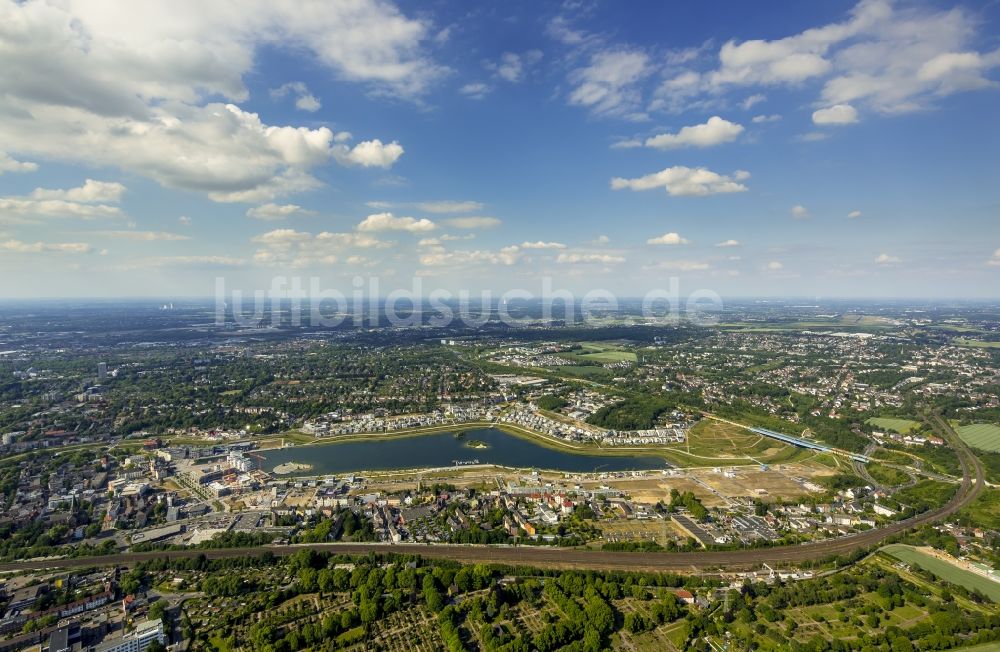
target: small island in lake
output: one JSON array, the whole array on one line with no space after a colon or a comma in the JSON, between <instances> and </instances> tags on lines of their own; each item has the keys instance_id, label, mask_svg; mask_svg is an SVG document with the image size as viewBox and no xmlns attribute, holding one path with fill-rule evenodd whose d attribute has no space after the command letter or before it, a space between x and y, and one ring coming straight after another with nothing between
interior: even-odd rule
<instances>
[{"instance_id":1,"label":"small island in lake","mask_svg":"<svg viewBox=\"0 0 1000 652\"><path fill-rule=\"evenodd\" d=\"M477 449L488 449L489 445L485 442L477 439L466 441L465 446L467 447Z\"/></svg>"},{"instance_id":2,"label":"small island in lake","mask_svg":"<svg viewBox=\"0 0 1000 652\"><path fill-rule=\"evenodd\" d=\"M312 470L313 466L309 464L297 462L286 462L276 466L273 470L274 473L280 475Z\"/></svg>"}]
</instances>

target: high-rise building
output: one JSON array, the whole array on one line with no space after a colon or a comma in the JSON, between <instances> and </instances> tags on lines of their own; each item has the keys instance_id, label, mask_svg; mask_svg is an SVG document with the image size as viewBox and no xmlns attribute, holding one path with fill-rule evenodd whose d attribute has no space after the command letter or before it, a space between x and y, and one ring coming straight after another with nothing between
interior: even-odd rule
<instances>
[{"instance_id":1,"label":"high-rise building","mask_svg":"<svg viewBox=\"0 0 1000 652\"><path fill-rule=\"evenodd\" d=\"M107 376L107 362L99 362L97 368L97 373L98 381L101 382L105 381Z\"/></svg>"}]
</instances>

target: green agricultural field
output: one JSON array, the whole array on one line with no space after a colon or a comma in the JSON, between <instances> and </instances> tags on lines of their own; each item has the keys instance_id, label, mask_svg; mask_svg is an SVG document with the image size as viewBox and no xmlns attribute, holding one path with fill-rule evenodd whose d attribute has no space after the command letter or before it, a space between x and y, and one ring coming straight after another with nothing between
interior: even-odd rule
<instances>
[{"instance_id":1,"label":"green agricultural field","mask_svg":"<svg viewBox=\"0 0 1000 652\"><path fill-rule=\"evenodd\" d=\"M609 363L615 363L624 361L633 362L637 362L637 357L635 353L630 351L603 351L591 353L581 354L579 358L604 364Z\"/></svg>"},{"instance_id":2,"label":"green agricultural field","mask_svg":"<svg viewBox=\"0 0 1000 652\"><path fill-rule=\"evenodd\" d=\"M849 314L837 318L827 319L817 318L803 321L775 322L731 322L719 324L719 328L736 328L749 332L762 332L788 330L805 330L828 329L844 330L865 329L882 329L891 328L895 325L891 320L877 316Z\"/></svg>"},{"instance_id":3,"label":"green agricultural field","mask_svg":"<svg viewBox=\"0 0 1000 652\"><path fill-rule=\"evenodd\" d=\"M578 342L584 349L597 350L623 350L631 346L637 345L635 341L624 339L614 339L616 340L592 341L582 341Z\"/></svg>"},{"instance_id":4,"label":"green agricultural field","mask_svg":"<svg viewBox=\"0 0 1000 652\"><path fill-rule=\"evenodd\" d=\"M926 554L911 546L900 544L892 544L882 548L883 551L911 566L918 566L932 573L936 576L953 584L962 586L971 591L978 590L995 602L1000 601L1000 584L982 576Z\"/></svg>"},{"instance_id":5,"label":"green agricultural field","mask_svg":"<svg viewBox=\"0 0 1000 652\"><path fill-rule=\"evenodd\" d=\"M957 346L962 346L976 348L1000 348L1000 342L994 341L973 340L964 338L957 338L953 341Z\"/></svg>"},{"instance_id":6,"label":"green agricultural field","mask_svg":"<svg viewBox=\"0 0 1000 652\"><path fill-rule=\"evenodd\" d=\"M987 334L989 332L973 326L958 324L935 324L927 327L933 330L949 331L959 333Z\"/></svg>"},{"instance_id":7,"label":"green agricultural field","mask_svg":"<svg viewBox=\"0 0 1000 652\"><path fill-rule=\"evenodd\" d=\"M901 434L906 434L918 427L919 423L915 421L906 419L890 417L875 417L867 419L867 423L871 425L885 430L889 430Z\"/></svg>"},{"instance_id":8,"label":"green agricultural field","mask_svg":"<svg viewBox=\"0 0 1000 652\"><path fill-rule=\"evenodd\" d=\"M962 440L966 442L971 447L986 451L995 452L1000 452L1000 426L992 424L973 424L959 427L957 431Z\"/></svg>"},{"instance_id":9,"label":"green agricultural field","mask_svg":"<svg viewBox=\"0 0 1000 652\"><path fill-rule=\"evenodd\" d=\"M580 342L580 349L575 351L557 354L563 358L575 361L582 361L603 364L615 363L624 361L637 362L637 355L632 351L626 350L614 344L609 344L590 342Z\"/></svg>"},{"instance_id":10,"label":"green agricultural field","mask_svg":"<svg viewBox=\"0 0 1000 652\"><path fill-rule=\"evenodd\" d=\"M554 367L548 368L558 375L562 375L580 377L588 379L610 379L611 375L608 369L600 366L570 365Z\"/></svg>"}]
</instances>

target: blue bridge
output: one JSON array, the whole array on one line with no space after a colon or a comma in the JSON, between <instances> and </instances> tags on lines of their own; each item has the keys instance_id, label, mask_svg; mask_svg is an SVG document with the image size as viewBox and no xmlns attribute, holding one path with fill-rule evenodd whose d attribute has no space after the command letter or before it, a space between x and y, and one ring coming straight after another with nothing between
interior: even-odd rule
<instances>
[{"instance_id":1,"label":"blue bridge","mask_svg":"<svg viewBox=\"0 0 1000 652\"><path fill-rule=\"evenodd\" d=\"M835 450L830 447L800 438L787 435L767 429L756 427L748 427L749 431L793 445L804 448L827 453L833 452L838 453L842 453L842 451ZM852 460L864 463L868 463L871 459L866 456L852 453L847 454Z\"/></svg>"}]
</instances>

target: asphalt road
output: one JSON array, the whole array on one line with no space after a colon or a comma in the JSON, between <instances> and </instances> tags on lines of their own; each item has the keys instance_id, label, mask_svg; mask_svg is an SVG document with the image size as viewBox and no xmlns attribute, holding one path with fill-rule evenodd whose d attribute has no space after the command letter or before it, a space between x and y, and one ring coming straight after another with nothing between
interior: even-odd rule
<instances>
[{"instance_id":1,"label":"asphalt road","mask_svg":"<svg viewBox=\"0 0 1000 652\"><path fill-rule=\"evenodd\" d=\"M762 564L785 565L830 557L872 547L889 537L914 527L940 520L954 513L975 499L985 486L985 474L982 465L943 419L936 415L927 418L934 429L955 448L962 466L963 480L957 492L944 506L875 530L807 544L768 548L718 551L665 553L616 552L525 546L487 546L430 544L340 543L273 546L227 549L196 549L115 554L99 557L23 561L0 564L0 571L41 570L60 568L126 565L157 559L193 558L203 555L211 560L258 555L269 551L278 556L287 556L305 548L344 554L390 553L409 554L473 563L490 563L544 567L614 570L683 571L737 570L758 567Z\"/></svg>"}]
</instances>

